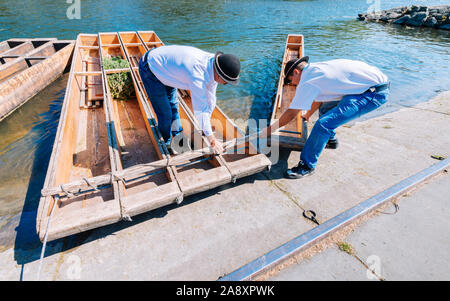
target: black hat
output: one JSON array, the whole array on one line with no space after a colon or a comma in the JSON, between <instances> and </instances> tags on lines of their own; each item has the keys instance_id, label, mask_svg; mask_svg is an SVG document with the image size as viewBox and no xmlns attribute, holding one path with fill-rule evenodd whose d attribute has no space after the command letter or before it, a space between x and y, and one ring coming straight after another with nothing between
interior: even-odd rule
<instances>
[{"instance_id":1,"label":"black hat","mask_svg":"<svg viewBox=\"0 0 450 301\"><path fill-rule=\"evenodd\" d=\"M295 68L298 65L302 62L308 62L310 57L306 56L299 59L293 59L288 61L285 66L284 71L284 83L287 84L287 79L290 74Z\"/></svg>"},{"instance_id":2,"label":"black hat","mask_svg":"<svg viewBox=\"0 0 450 301\"><path fill-rule=\"evenodd\" d=\"M228 83L236 86L239 82L240 67L240 63L239 59L235 56L230 54L225 54L219 51L215 54L214 61L214 69L221 79L222 79Z\"/></svg>"}]
</instances>

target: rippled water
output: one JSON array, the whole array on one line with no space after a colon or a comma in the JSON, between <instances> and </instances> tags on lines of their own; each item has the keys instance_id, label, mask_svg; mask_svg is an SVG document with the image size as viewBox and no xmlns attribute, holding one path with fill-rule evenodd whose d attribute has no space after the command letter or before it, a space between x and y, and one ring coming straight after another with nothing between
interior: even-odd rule
<instances>
[{"instance_id":1,"label":"rippled water","mask_svg":"<svg viewBox=\"0 0 450 301\"><path fill-rule=\"evenodd\" d=\"M312 62L337 58L347 58L363 60L379 67L391 78L392 84L390 100L392 104L407 105L427 100L438 92L450 89L450 77L448 71L450 60L450 33L428 29L407 29L400 27L360 22L356 20L357 13L366 12L373 1L359 0L263 1L187 1L106 1L102 0L81 1L81 20L69 20L66 16L66 11L70 4L63 0L22 1L4 0L0 2L0 40L16 37L56 37L60 39L75 39L78 32L89 33L135 30L154 30L166 44L188 44L213 52L219 50L235 54L242 59L242 79L239 87L221 86L218 91L218 103L225 112L233 118L268 118L276 88L287 33L302 33L305 37L305 51ZM39 192L43 183L57 125L67 77L66 74L0 124L0 216L36 210ZM411 4L413 1L380 1L381 9ZM439 5L444 1L414 1L416 4ZM385 111L396 106L386 106Z\"/></svg>"}]
</instances>

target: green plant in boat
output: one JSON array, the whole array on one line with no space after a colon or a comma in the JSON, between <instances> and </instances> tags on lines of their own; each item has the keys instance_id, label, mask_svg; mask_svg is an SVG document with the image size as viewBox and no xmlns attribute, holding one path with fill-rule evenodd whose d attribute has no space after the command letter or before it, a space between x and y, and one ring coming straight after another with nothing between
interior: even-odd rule
<instances>
[{"instance_id":1,"label":"green plant in boat","mask_svg":"<svg viewBox=\"0 0 450 301\"><path fill-rule=\"evenodd\" d=\"M128 99L135 96L135 92L130 72L120 72L118 73L108 74L107 77L109 87L111 95L113 99L124 100ZM121 69L130 67L128 61L118 56L114 56L116 57L103 58L102 63L105 70L114 69Z\"/></svg>"}]
</instances>

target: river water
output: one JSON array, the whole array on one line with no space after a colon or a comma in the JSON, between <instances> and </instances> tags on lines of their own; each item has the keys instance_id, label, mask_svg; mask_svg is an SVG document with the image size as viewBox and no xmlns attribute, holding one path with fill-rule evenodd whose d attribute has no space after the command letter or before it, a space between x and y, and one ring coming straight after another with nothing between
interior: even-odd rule
<instances>
[{"instance_id":1,"label":"river water","mask_svg":"<svg viewBox=\"0 0 450 301\"><path fill-rule=\"evenodd\" d=\"M218 87L218 105L232 118L268 118L271 109L280 70L280 65L287 33L302 33L305 38L305 51L312 62L337 58L346 58L363 60L377 66L389 76L392 81L390 103L380 113L426 100L440 92L450 88L450 78L448 70L450 63L450 33L431 29L411 29L356 21L357 14L368 10L371 6L376 5L383 9L412 4L439 5L442 1L320 0L292 1L254 1L215 0L153 1L149 0L121 1L90 0L81 2L79 19L68 19L66 13L70 5L64 0L0 0L0 40L22 37L56 37L60 39L75 39L79 32L86 33L137 30L154 30L166 44L188 44L213 52L219 50L237 55L242 62L242 78L239 87L225 86ZM67 77L67 73L35 97L0 124L0 229L7 224L12 217L22 212L23 217L36 211L59 118Z\"/></svg>"}]
</instances>

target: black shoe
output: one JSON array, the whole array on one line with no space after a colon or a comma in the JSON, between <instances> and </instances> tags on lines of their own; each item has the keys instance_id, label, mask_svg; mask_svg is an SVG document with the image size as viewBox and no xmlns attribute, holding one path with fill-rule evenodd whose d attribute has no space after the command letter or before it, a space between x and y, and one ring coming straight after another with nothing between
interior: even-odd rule
<instances>
[{"instance_id":1,"label":"black shoe","mask_svg":"<svg viewBox=\"0 0 450 301\"><path fill-rule=\"evenodd\" d=\"M285 174L286 177L292 179L297 179L310 175L314 173L314 169L312 168L307 167L309 166L304 165L302 161L301 160L297 166L287 170Z\"/></svg>"},{"instance_id":2,"label":"black shoe","mask_svg":"<svg viewBox=\"0 0 450 301\"><path fill-rule=\"evenodd\" d=\"M337 149L338 145L338 139L336 138L332 139L330 139L327 143L325 148L330 149Z\"/></svg>"}]
</instances>

